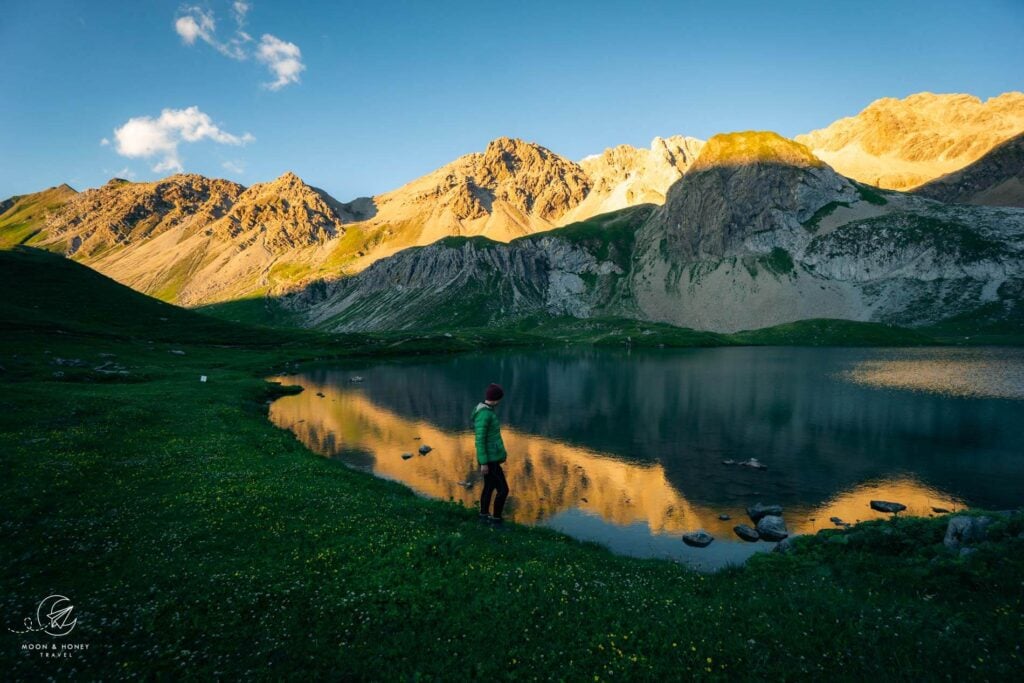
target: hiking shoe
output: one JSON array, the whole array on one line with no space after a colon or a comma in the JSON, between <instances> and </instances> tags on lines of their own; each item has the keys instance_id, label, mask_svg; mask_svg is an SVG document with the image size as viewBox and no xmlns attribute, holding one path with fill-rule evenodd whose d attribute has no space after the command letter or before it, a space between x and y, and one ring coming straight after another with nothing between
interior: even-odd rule
<instances>
[{"instance_id":1,"label":"hiking shoe","mask_svg":"<svg viewBox=\"0 0 1024 683\"><path fill-rule=\"evenodd\" d=\"M490 522L491 516L486 513L478 513L478 521L482 524L487 524Z\"/></svg>"},{"instance_id":2,"label":"hiking shoe","mask_svg":"<svg viewBox=\"0 0 1024 683\"><path fill-rule=\"evenodd\" d=\"M503 527L503 518L499 517L496 517L492 515L488 515L488 521L491 526L496 527Z\"/></svg>"}]
</instances>

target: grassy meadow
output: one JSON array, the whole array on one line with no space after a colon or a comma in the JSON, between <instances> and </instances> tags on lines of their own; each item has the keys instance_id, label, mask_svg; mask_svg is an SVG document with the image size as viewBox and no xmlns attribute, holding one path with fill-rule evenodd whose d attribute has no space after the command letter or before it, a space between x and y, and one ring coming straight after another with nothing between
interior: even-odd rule
<instances>
[{"instance_id":1,"label":"grassy meadow","mask_svg":"<svg viewBox=\"0 0 1024 683\"><path fill-rule=\"evenodd\" d=\"M1024 668L1024 515L1002 518L974 555L949 555L941 545L945 519L898 518L798 539L791 552L757 555L745 567L703 576L673 562L624 558L544 529L511 526L503 531L478 526L475 511L453 503L422 499L405 488L314 455L265 419L267 402L288 389L262 380L308 361L364 355L456 352L498 343L624 343L622 336L658 344L789 343L806 337L798 328L715 337L660 325L621 330L611 320L583 328L560 327L431 335L333 336L228 323L148 299L72 262L30 250L0 251L0 453L3 567L0 611L7 621L0 642L5 679L221 678L472 679L494 678L579 680L752 679L1007 680ZM43 659L21 646L50 636L11 633L44 597L56 592L72 599L79 624L67 639L90 647L68 659ZM820 339L860 333L835 321L816 321L811 327ZM928 342L890 329L858 328L895 343Z\"/></svg>"}]
</instances>

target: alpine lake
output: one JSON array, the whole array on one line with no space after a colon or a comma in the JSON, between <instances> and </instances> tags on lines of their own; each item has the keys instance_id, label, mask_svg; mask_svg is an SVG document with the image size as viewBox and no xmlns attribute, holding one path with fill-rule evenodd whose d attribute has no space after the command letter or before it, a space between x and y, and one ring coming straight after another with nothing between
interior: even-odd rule
<instances>
[{"instance_id":1,"label":"alpine lake","mask_svg":"<svg viewBox=\"0 0 1024 683\"><path fill-rule=\"evenodd\" d=\"M521 524L543 525L631 556L671 558L705 571L741 563L754 553L773 550L775 542L743 542L734 531L736 524L754 525L745 510L754 504L780 505L790 536L888 515L870 508L872 499L905 504L907 514L927 516L972 507L1003 510L1024 504L1024 348L940 348L884 349L746 347L699 349L609 349L511 350L315 367L298 374L269 378L305 390L273 401L269 413L273 423L292 432L315 453L404 484L422 495L477 506L481 489L470 416L488 382L501 383L507 394L497 409L508 454L505 470L511 490L505 517ZM700 529L708 531L715 540L703 549L684 544L682 534Z\"/></svg>"}]
</instances>

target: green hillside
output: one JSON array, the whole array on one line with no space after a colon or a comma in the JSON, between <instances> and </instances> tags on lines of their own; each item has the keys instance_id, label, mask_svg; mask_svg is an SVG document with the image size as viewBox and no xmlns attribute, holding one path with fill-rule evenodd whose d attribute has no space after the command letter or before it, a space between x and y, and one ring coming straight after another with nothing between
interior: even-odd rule
<instances>
[{"instance_id":1,"label":"green hillside","mask_svg":"<svg viewBox=\"0 0 1024 683\"><path fill-rule=\"evenodd\" d=\"M0 248L8 248L15 245L32 243L33 239L37 237L47 214L60 208L77 193L65 183L36 193L12 197L0 203Z\"/></svg>"},{"instance_id":2,"label":"green hillside","mask_svg":"<svg viewBox=\"0 0 1024 683\"><path fill-rule=\"evenodd\" d=\"M69 259L40 250L21 247L13 250L0 250L0 286L4 294L0 299L0 326L5 329L51 330L162 341L173 341L244 345L281 343L312 334L300 331L287 334L266 329L238 326L171 305L139 293Z\"/></svg>"}]
</instances>

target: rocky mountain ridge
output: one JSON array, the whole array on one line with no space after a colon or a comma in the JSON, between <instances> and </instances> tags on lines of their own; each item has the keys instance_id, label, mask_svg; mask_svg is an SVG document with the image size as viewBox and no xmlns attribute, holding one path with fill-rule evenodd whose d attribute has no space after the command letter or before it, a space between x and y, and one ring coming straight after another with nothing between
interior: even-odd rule
<instances>
[{"instance_id":1,"label":"rocky mountain ridge","mask_svg":"<svg viewBox=\"0 0 1024 683\"><path fill-rule=\"evenodd\" d=\"M1024 131L1024 92L1010 92L982 101L976 97L964 94L935 94L926 92L911 95L903 99L883 98L873 102L855 116L843 118L824 128L796 136L795 140L805 145L817 156L845 176L886 189L909 189L961 168L975 161L997 145Z\"/></svg>"},{"instance_id":2,"label":"rocky mountain ridge","mask_svg":"<svg viewBox=\"0 0 1024 683\"><path fill-rule=\"evenodd\" d=\"M318 279L358 272L378 260L410 246L422 246L450 236L482 235L501 242L549 230L602 211L608 206L627 207L644 200L662 199L667 188L685 172L703 143L690 137L657 138L648 150L623 145L577 164L539 145L511 138L497 138L481 152L468 154L394 191L343 203L288 172L275 180L246 188L234 182L181 173L155 182L135 183L115 178L102 187L71 195L41 221L32 244L64 253L140 291L188 306L257 295L282 293Z\"/></svg>"},{"instance_id":3,"label":"rocky mountain ridge","mask_svg":"<svg viewBox=\"0 0 1024 683\"><path fill-rule=\"evenodd\" d=\"M711 138L689 171L670 189L664 206L647 205L603 215L569 227L500 244L484 239L445 240L379 261L358 275L319 286L287 301L313 325L338 331L428 328L441 324L494 325L548 317L626 317L725 332L822 317L922 326L984 309L995 316L1014 312L1024 290L1024 210L948 205L901 193L879 191L839 175L802 146L771 133L746 132Z\"/></svg>"},{"instance_id":4,"label":"rocky mountain ridge","mask_svg":"<svg viewBox=\"0 0 1024 683\"><path fill-rule=\"evenodd\" d=\"M879 100L857 115L802 138L819 146L815 155L805 146L765 133L716 136L708 143L685 137L655 138L648 149L621 145L574 163L537 144L499 137L480 152L468 154L391 192L342 203L291 173L247 188L232 182L183 173L147 184L116 180L83 193L57 188L4 202L0 209L0 243L23 242L69 255L140 291L180 304L195 305L286 294L325 281L347 278L407 248L429 245L446 238L480 236L504 243L645 203L666 205L630 238L648 279L677 278L679 263L749 257L767 244L793 254L806 246L805 224L828 226L840 217L870 219L887 213L885 195L833 171L821 158L845 161L853 149L860 159L902 175L910 163L917 174L944 169L983 150L1019 124L1024 95L1009 93L984 103L970 96L920 94L901 100ZM1010 149L942 181L944 190L922 188L921 196L1006 205L1021 181ZM665 311L664 295L634 279L629 288L636 314L727 327L733 323ZM821 289L807 295L816 300L824 296ZM770 167L779 171L767 176L761 172Z\"/></svg>"}]
</instances>

